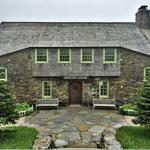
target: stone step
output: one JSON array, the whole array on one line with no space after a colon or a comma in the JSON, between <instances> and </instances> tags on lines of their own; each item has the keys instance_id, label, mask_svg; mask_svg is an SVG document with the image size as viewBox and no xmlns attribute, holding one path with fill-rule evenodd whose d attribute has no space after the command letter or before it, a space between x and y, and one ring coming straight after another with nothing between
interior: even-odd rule
<instances>
[{"instance_id":1,"label":"stone step","mask_svg":"<svg viewBox=\"0 0 150 150\"><path fill-rule=\"evenodd\" d=\"M97 146L96 143L70 143L66 146L69 148L96 148L97 150Z\"/></svg>"}]
</instances>

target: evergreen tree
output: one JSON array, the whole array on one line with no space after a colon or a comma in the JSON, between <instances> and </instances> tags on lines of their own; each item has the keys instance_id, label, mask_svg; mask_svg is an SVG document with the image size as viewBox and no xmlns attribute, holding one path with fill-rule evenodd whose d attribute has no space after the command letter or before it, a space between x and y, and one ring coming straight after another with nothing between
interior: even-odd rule
<instances>
[{"instance_id":1,"label":"evergreen tree","mask_svg":"<svg viewBox=\"0 0 150 150\"><path fill-rule=\"evenodd\" d=\"M141 87L138 92L137 97L137 101L138 115L137 119L134 121L137 123L142 124L140 125L150 126L150 78L148 79L146 80L148 81L144 81Z\"/></svg>"},{"instance_id":2,"label":"evergreen tree","mask_svg":"<svg viewBox=\"0 0 150 150\"><path fill-rule=\"evenodd\" d=\"M0 81L0 124L16 123L15 122L15 118L17 114L16 114L15 110L16 106L16 102L15 102L13 93L10 87L7 82L3 81Z\"/></svg>"}]
</instances>

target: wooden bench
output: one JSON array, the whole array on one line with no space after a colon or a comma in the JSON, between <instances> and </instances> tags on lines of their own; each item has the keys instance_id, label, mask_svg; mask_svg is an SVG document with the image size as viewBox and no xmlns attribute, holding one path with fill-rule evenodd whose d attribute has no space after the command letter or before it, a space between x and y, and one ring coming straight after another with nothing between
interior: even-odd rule
<instances>
[{"instance_id":1,"label":"wooden bench","mask_svg":"<svg viewBox=\"0 0 150 150\"><path fill-rule=\"evenodd\" d=\"M41 107L57 107L58 110L59 104L59 99L55 98L57 99L37 99L36 102L36 108Z\"/></svg>"},{"instance_id":2,"label":"wooden bench","mask_svg":"<svg viewBox=\"0 0 150 150\"><path fill-rule=\"evenodd\" d=\"M116 109L115 99L95 99L97 98L93 99L93 109L94 111L95 107L111 107L115 109Z\"/></svg>"}]
</instances>

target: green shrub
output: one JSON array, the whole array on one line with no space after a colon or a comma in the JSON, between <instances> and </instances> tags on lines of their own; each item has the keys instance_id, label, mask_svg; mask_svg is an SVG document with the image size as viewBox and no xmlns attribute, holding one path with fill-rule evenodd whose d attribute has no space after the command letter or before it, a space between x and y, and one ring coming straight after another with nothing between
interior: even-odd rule
<instances>
[{"instance_id":1,"label":"green shrub","mask_svg":"<svg viewBox=\"0 0 150 150\"><path fill-rule=\"evenodd\" d=\"M28 103L24 102L22 103L18 103L16 107L16 111L18 115L18 117L26 116L31 114L33 111L33 106L30 106Z\"/></svg>"},{"instance_id":2,"label":"green shrub","mask_svg":"<svg viewBox=\"0 0 150 150\"><path fill-rule=\"evenodd\" d=\"M1 81L0 82L0 124L16 123L15 122L15 121L17 114L15 110L16 108L16 104L14 92L13 93L12 89L8 83L9 82Z\"/></svg>"},{"instance_id":3,"label":"green shrub","mask_svg":"<svg viewBox=\"0 0 150 150\"><path fill-rule=\"evenodd\" d=\"M121 106L123 109L127 109L130 110L128 109L136 110L137 109L136 105L135 105L131 103L127 103L129 104L125 104Z\"/></svg>"},{"instance_id":4,"label":"green shrub","mask_svg":"<svg viewBox=\"0 0 150 150\"><path fill-rule=\"evenodd\" d=\"M21 103L18 103L16 107L16 111L18 112L21 111L25 111L31 108L29 104L25 102Z\"/></svg>"},{"instance_id":5,"label":"green shrub","mask_svg":"<svg viewBox=\"0 0 150 150\"><path fill-rule=\"evenodd\" d=\"M137 99L136 99L137 101L138 115L137 119L134 120L135 123L147 126L150 126L150 78L147 79L149 80L144 81L140 88L139 89L137 93Z\"/></svg>"},{"instance_id":6,"label":"green shrub","mask_svg":"<svg viewBox=\"0 0 150 150\"><path fill-rule=\"evenodd\" d=\"M119 110L121 114L126 115L136 116L137 114L137 106L133 104L129 103L127 104L125 104L119 107Z\"/></svg>"}]
</instances>

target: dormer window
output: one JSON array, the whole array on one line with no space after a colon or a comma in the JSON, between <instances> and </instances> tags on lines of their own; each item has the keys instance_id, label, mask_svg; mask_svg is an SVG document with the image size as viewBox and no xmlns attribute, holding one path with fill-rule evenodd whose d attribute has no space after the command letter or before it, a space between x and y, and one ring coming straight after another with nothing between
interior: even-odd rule
<instances>
[{"instance_id":1,"label":"dormer window","mask_svg":"<svg viewBox=\"0 0 150 150\"><path fill-rule=\"evenodd\" d=\"M7 81L7 68L3 67L0 67L0 81Z\"/></svg>"},{"instance_id":2,"label":"dormer window","mask_svg":"<svg viewBox=\"0 0 150 150\"><path fill-rule=\"evenodd\" d=\"M43 49L45 48L41 49L35 49L35 63L48 63L48 49Z\"/></svg>"},{"instance_id":3,"label":"dormer window","mask_svg":"<svg viewBox=\"0 0 150 150\"><path fill-rule=\"evenodd\" d=\"M116 63L117 61L117 49L111 48L107 48L103 49L103 63L106 64Z\"/></svg>"},{"instance_id":4,"label":"dormer window","mask_svg":"<svg viewBox=\"0 0 150 150\"><path fill-rule=\"evenodd\" d=\"M58 49L58 63L71 63L71 49Z\"/></svg>"},{"instance_id":5,"label":"dormer window","mask_svg":"<svg viewBox=\"0 0 150 150\"><path fill-rule=\"evenodd\" d=\"M80 62L83 63L94 63L94 49L81 49L80 52L80 60L81 58Z\"/></svg>"}]
</instances>

